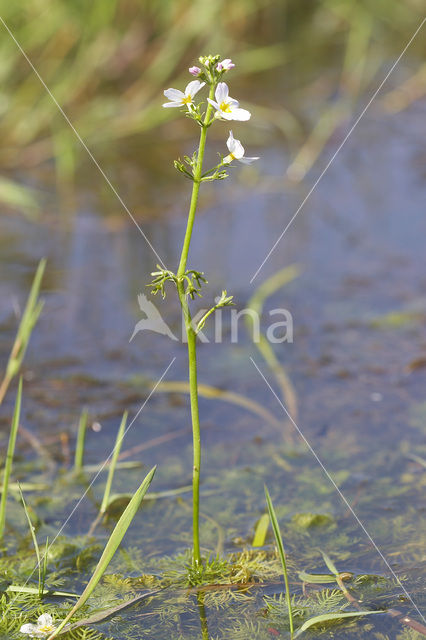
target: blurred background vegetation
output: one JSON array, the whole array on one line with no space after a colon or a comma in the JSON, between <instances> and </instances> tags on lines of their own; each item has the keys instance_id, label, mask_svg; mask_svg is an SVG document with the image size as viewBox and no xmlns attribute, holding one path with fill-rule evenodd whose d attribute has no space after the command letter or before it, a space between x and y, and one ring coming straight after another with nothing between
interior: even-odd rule
<instances>
[{"instance_id":1,"label":"blurred background vegetation","mask_svg":"<svg viewBox=\"0 0 426 640\"><path fill-rule=\"evenodd\" d=\"M277 138L288 151L289 160L285 180L302 181L330 140L343 135L422 21L422 0L213 0L32 0L13 2L0 0L2 18L113 183L120 184L135 215L142 216L146 213L140 201L141 191L152 189L154 174L159 185L164 177L170 178L170 145L167 152L167 172L161 140L176 141L176 146L188 137L186 119L170 120L174 114L160 108L163 88L184 85L189 79L187 68L200 54L217 52L236 61L232 95L237 95L256 115L249 133L250 145L266 145ZM3 24L0 24L0 163L2 171L0 194L3 211L21 211L30 216L64 206L91 185L96 169ZM418 63L425 37L420 33L374 104L385 113L402 110L426 93L426 65ZM106 203L100 208L118 207L111 193L112 205Z\"/></svg>"}]
</instances>

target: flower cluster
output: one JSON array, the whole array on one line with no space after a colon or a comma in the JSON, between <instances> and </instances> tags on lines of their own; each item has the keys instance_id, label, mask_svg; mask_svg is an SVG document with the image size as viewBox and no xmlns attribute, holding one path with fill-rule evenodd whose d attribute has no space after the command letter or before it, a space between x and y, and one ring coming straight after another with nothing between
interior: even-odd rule
<instances>
[{"instance_id":1,"label":"flower cluster","mask_svg":"<svg viewBox=\"0 0 426 640\"><path fill-rule=\"evenodd\" d=\"M176 107L183 108L188 116L194 119L203 127L209 127L215 120L230 121L248 121L251 116L249 111L240 107L239 102L230 96L228 86L222 79L223 75L233 69L235 65L230 58L221 60L219 55L200 56L199 61L202 67L193 66L188 69L189 73L197 78L188 83L184 91L173 88L165 89L164 94L169 101L163 104L164 108ZM230 154L221 159L221 163L211 170L209 178L206 174L205 179L219 179L226 177L226 173L220 171L221 166L228 165L234 160L238 160L243 163L248 164L260 158L256 157L248 158L244 156L244 148L239 140L234 138L232 130L226 143ZM207 99L208 105L206 113L201 112L202 103L196 104L194 100L199 91L208 84L211 93ZM188 177L193 177L180 161L176 161L174 166ZM185 158L185 163L192 167L196 159L190 160Z\"/></svg>"}]
</instances>

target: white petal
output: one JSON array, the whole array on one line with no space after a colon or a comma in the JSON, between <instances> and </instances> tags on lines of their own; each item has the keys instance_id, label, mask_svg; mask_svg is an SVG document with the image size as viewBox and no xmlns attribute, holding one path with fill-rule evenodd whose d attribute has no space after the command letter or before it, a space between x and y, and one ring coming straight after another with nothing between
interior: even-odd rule
<instances>
[{"instance_id":1,"label":"white petal","mask_svg":"<svg viewBox=\"0 0 426 640\"><path fill-rule=\"evenodd\" d=\"M230 130L228 139L226 143L229 151L232 153L234 152L235 144L234 146L235 140L233 136L233 132L231 131Z\"/></svg>"},{"instance_id":2,"label":"white petal","mask_svg":"<svg viewBox=\"0 0 426 640\"><path fill-rule=\"evenodd\" d=\"M251 116L250 112L244 109L238 108L234 108L231 112L227 113L223 113L222 115L226 120L230 120L245 121L249 120Z\"/></svg>"},{"instance_id":3,"label":"white petal","mask_svg":"<svg viewBox=\"0 0 426 640\"><path fill-rule=\"evenodd\" d=\"M36 625L29 623L21 626L20 631L20 633L31 635L35 633L37 633L37 629Z\"/></svg>"},{"instance_id":4,"label":"white petal","mask_svg":"<svg viewBox=\"0 0 426 640\"><path fill-rule=\"evenodd\" d=\"M209 98L207 98L208 102L217 110L220 110L219 104L211 99Z\"/></svg>"},{"instance_id":5,"label":"white petal","mask_svg":"<svg viewBox=\"0 0 426 640\"><path fill-rule=\"evenodd\" d=\"M205 83L201 83L199 80L195 80L190 82L187 86L185 90L185 96L195 96L198 91L205 85Z\"/></svg>"},{"instance_id":6,"label":"white petal","mask_svg":"<svg viewBox=\"0 0 426 640\"><path fill-rule=\"evenodd\" d=\"M53 622L53 619L51 615L47 613L43 614L39 617L37 622L38 626L52 626Z\"/></svg>"},{"instance_id":7,"label":"white petal","mask_svg":"<svg viewBox=\"0 0 426 640\"><path fill-rule=\"evenodd\" d=\"M182 91L172 88L171 88L164 90L164 94L169 100L176 101L181 101L185 96L185 95Z\"/></svg>"},{"instance_id":8,"label":"white petal","mask_svg":"<svg viewBox=\"0 0 426 640\"><path fill-rule=\"evenodd\" d=\"M244 164L250 164L255 161L260 159L258 158L260 157L243 157L238 160Z\"/></svg>"},{"instance_id":9,"label":"white petal","mask_svg":"<svg viewBox=\"0 0 426 640\"><path fill-rule=\"evenodd\" d=\"M235 108L239 107L239 103L237 100L230 97L228 97L227 102L231 107L231 108Z\"/></svg>"},{"instance_id":10,"label":"white petal","mask_svg":"<svg viewBox=\"0 0 426 640\"><path fill-rule=\"evenodd\" d=\"M234 156L229 155L227 156L223 159L223 163L226 164L227 164L231 163L234 158L232 157Z\"/></svg>"},{"instance_id":11,"label":"white petal","mask_svg":"<svg viewBox=\"0 0 426 640\"><path fill-rule=\"evenodd\" d=\"M219 82L216 88L215 94L216 100L220 105L223 102L227 102L227 99L229 94L229 90L227 84L223 82Z\"/></svg>"},{"instance_id":12,"label":"white petal","mask_svg":"<svg viewBox=\"0 0 426 640\"><path fill-rule=\"evenodd\" d=\"M166 108L175 107L182 107L183 105L183 103L181 102L167 102L169 103L164 103L162 106Z\"/></svg>"},{"instance_id":13,"label":"white petal","mask_svg":"<svg viewBox=\"0 0 426 640\"><path fill-rule=\"evenodd\" d=\"M235 157L235 158L239 160L243 158L244 154L244 148L239 140L234 139L234 149L232 152Z\"/></svg>"}]
</instances>

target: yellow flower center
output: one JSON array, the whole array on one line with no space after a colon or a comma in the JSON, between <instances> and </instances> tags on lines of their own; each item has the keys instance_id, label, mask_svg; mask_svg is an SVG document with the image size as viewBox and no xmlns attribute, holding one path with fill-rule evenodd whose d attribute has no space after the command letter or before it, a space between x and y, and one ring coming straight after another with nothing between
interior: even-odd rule
<instances>
[{"instance_id":1,"label":"yellow flower center","mask_svg":"<svg viewBox=\"0 0 426 640\"><path fill-rule=\"evenodd\" d=\"M38 626L37 632L45 633L46 634L51 632L54 631L55 627L52 625L44 625L39 627Z\"/></svg>"},{"instance_id":2,"label":"yellow flower center","mask_svg":"<svg viewBox=\"0 0 426 640\"><path fill-rule=\"evenodd\" d=\"M229 113L231 112L231 108L230 104L226 103L227 102L222 102L220 105L220 109L222 112Z\"/></svg>"},{"instance_id":3,"label":"yellow flower center","mask_svg":"<svg viewBox=\"0 0 426 640\"><path fill-rule=\"evenodd\" d=\"M192 97L190 94L182 99L182 103L185 104L191 104L192 102Z\"/></svg>"}]
</instances>

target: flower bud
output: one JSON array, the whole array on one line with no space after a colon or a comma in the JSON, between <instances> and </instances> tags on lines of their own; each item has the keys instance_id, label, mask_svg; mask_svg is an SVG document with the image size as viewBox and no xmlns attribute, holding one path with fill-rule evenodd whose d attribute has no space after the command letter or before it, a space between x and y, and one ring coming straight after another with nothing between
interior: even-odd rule
<instances>
[{"instance_id":1,"label":"flower bud","mask_svg":"<svg viewBox=\"0 0 426 640\"><path fill-rule=\"evenodd\" d=\"M190 74L194 76L198 76L201 72L201 70L200 68L196 66L193 66L188 69Z\"/></svg>"},{"instance_id":2,"label":"flower bud","mask_svg":"<svg viewBox=\"0 0 426 640\"><path fill-rule=\"evenodd\" d=\"M235 67L235 65L232 61L231 59L224 59L224 60L218 63L216 67L217 71L226 71L230 70Z\"/></svg>"}]
</instances>

